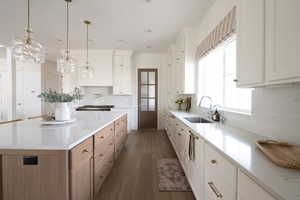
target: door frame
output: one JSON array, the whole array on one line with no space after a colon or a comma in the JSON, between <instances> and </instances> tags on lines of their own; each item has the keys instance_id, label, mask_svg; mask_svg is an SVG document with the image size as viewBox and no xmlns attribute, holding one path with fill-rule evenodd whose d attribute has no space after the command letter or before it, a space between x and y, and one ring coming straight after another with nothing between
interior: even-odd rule
<instances>
[{"instance_id":1,"label":"door frame","mask_svg":"<svg viewBox=\"0 0 300 200\"><path fill-rule=\"evenodd\" d=\"M156 68L138 68L137 71L137 78L138 76L137 83L137 93L138 113L138 130L140 130L140 120L141 102L140 103L141 95L141 91L140 93L141 85L140 83L141 79L141 72L148 72L150 71L155 72L155 84L156 82L155 89L155 110L156 120L154 129L158 129L158 69Z\"/></svg>"}]
</instances>

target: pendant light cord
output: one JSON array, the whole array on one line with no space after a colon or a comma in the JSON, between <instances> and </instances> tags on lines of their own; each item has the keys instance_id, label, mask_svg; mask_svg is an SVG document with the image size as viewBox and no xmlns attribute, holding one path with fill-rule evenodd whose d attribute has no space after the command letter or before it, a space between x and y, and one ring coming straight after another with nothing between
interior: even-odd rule
<instances>
[{"instance_id":1,"label":"pendant light cord","mask_svg":"<svg viewBox=\"0 0 300 200\"><path fill-rule=\"evenodd\" d=\"M85 46L87 46L87 50L86 54L87 58L87 63L89 63L89 42L88 38L89 32L89 25L87 22L87 36L86 37L87 41L87 45Z\"/></svg>"},{"instance_id":2,"label":"pendant light cord","mask_svg":"<svg viewBox=\"0 0 300 200\"><path fill-rule=\"evenodd\" d=\"M27 20L27 31L28 33L31 32L30 16L30 0L27 1L28 6L27 11L28 12L27 15L28 13Z\"/></svg>"},{"instance_id":3,"label":"pendant light cord","mask_svg":"<svg viewBox=\"0 0 300 200\"><path fill-rule=\"evenodd\" d=\"M69 54L69 2L67 2L67 51Z\"/></svg>"}]
</instances>

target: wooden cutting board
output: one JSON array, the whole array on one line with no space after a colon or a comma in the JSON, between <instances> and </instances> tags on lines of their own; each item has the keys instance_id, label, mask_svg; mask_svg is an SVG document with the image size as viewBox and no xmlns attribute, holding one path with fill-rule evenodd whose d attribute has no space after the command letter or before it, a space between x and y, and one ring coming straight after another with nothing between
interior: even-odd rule
<instances>
[{"instance_id":1,"label":"wooden cutting board","mask_svg":"<svg viewBox=\"0 0 300 200\"><path fill-rule=\"evenodd\" d=\"M256 144L259 149L273 162L279 166L286 168L289 168L296 169L300 170L300 147L293 145L287 143L270 140L267 140L263 141L257 141Z\"/></svg>"}]
</instances>

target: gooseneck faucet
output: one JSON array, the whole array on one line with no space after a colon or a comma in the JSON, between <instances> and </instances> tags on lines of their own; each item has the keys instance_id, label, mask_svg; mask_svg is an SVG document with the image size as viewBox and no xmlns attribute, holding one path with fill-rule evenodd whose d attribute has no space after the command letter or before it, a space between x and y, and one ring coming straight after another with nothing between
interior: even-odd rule
<instances>
[{"instance_id":1,"label":"gooseneck faucet","mask_svg":"<svg viewBox=\"0 0 300 200\"><path fill-rule=\"evenodd\" d=\"M204 99L208 99L210 101L209 110L207 113L207 118L211 119L212 114L212 110L213 104L212 106L213 101L211 97L209 96L202 96L198 105L200 108Z\"/></svg>"}]
</instances>

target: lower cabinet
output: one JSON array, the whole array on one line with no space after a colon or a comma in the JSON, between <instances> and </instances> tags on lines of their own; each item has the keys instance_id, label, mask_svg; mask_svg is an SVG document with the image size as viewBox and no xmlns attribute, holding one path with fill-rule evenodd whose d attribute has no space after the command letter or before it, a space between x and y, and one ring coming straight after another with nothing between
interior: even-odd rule
<instances>
[{"instance_id":1,"label":"lower cabinet","mask_svg":"<svg viewBox=\"0 0 300 200\"><path fill-rule=\"evenodd\" d=\"M90 138L86 140L82 143L73 148L70 153L71 165L71 172L70 170L71 178L70 184L71 194L71 199L74 200L93 200L94 196L93 185L93 170L94 172L93 163L93 137L90 137Z\"/></svg>"},{"instance_id":2,"label":"lower cabinet","mask_svg":"<svg viewBox=\"0 0 300 200\"><path fill-rule=\"evenodd\" d=\"M205 143L205 183L204 181L205 189L205 199L209 200L211 199L234 200L236 199L236 188L237 182L236 184L237 174L237 168L231 163L217 152L209 145Z\"/></svg>"},{"instance_id":3,"label":"lower cabinet","mask_svg":"<svg viewBox=\"0 0 300 200\"><path fill-rule=\"evenodd\" d=\"M238 169L237 165L236 165L224 156L212 145L207 142L200 136L173 115L169 114L167 122L167 134L171 142L180 162L188 180L193 191L194 195L197 200L273 200L277 200L246 175Z\"/></svg>"},{"instance_id":4,"label":"lower cabinet","mask_svg":"<svg viewBox=\"0 0 300 200\"><path fill-rule=\"evenodd\" d=\"M252 180L246 175L243 172L239 171L238 174L238 200L254 200L252 199L261 200L276 200L270 194L265 191Z\"/></svg>"}]
</instances>

